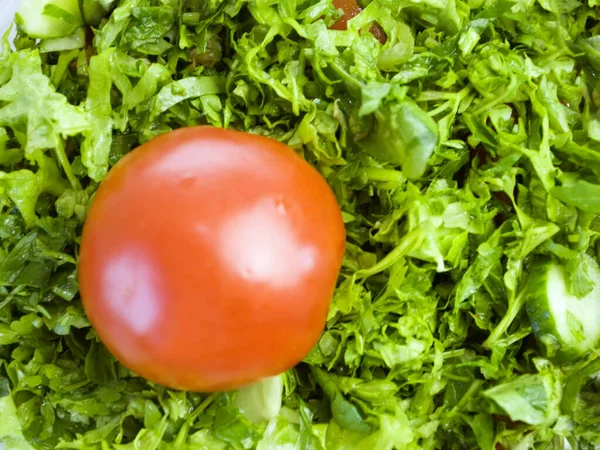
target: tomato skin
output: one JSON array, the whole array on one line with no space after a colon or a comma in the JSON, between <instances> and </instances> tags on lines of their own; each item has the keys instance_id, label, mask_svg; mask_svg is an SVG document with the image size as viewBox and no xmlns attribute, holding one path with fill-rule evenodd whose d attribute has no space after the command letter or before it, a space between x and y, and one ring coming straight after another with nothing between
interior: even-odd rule
<instances>
[{"instance_id":1,"label":"tomato skin","mask_svg":"<svg viewBox=\"0 0 600 450\"><path fill-rule=\"evenodd\" d=\"M334 0L333 4L336 8L341 9L344 13L337 22L330 27L331 29L338 30L346 30L348 20L352 19L361 12L361 7L357 4L356 0Z\"/></svg>"},{"instance_id":2,"label":"tomato skin","mask_svg":"<svg viewBox=\"0 0 600 450\"><path fill-rule=\"evenodd\" d=\"M79 277L82 302L92 324L104 344L122 363L141 376L167 387L206 392L233 389L279 373L297 364L316 343L323 328L345 248L345 230L336 198L322 176L287 146L269 138L209 127L193 127L166 133L135 149L115 165L97 191L84 226L79 259Z\"/></svg>"}]
</instances>

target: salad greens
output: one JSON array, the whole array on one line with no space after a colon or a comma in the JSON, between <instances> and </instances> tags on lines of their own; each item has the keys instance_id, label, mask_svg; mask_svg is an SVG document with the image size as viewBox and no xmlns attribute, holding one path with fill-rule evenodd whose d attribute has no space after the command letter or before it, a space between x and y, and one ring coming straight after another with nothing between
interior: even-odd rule
<instances>
[{"instance_id":1,"label":"salad greens","mask_svg":"<svg viewBox=\"0 0 600 450\"><path fill-rule=\"evenodd\" d=\"M389 450L394 449L592 449L600 447L600 363L598 342L588 342L566 360L554 358L561 343L581 340L580 316L572 314L579 297L598 304L596 277L600 246L600 2L591 0L363 0L363 10L343 32L327 29L341 14L328 0L44 0L42 12L25 8L17 17L17 37L11 42L5 34L0 61L0 434L8 449L164 450L237 449ZM133 147L173 128L206 123L270 136L289 144L320 170L333 188L342 208L348 235L347 254L323 336L302 364L282 376L241 392L205 395L170 391L136 377L113 359L90 328L79 301L76 274L78 240L91 197L110 167ZM534 315L538 299L569 314L558 340L548 341L548 314ZM541 260L565 268L562 282L527 284ZM558 283L569 296L568 306L547 287ZM386 33L385 44L368 33L374 22Z\"/></svg>"}]
</instances>

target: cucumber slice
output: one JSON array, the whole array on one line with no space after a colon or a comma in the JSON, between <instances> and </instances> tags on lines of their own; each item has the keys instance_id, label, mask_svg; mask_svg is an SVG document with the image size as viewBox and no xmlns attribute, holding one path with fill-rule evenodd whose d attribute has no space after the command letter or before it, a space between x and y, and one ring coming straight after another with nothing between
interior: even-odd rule
<instances>
[{"instance_id":1,"label":"cucumber slice","mask_svg":"<svg viewBox=\"0 0 600 450\"><path fill-rule=\"evenodd\" d=\"M80 12L78 0L23 0L17 14L17 22L24 32L33 38L50 39L65 37L72 35L77 29L83 25L83 20Z\"/></svg>"},{"instance_id":2,"label":"cucumber slice","mask_svg":"<svg viewBox=\"0 0 600 450\"><path fill-rule=\"evenodd\" d=\"M569 292L566 272L563 267L549 260L539 261L534 267L526 287L525 298L527 312L532 324L534 333L539 345L548 357L561 362L568 362L573 361L588 353L600 343L600 269L595 261L587 255L588 263L588 275L593 285L592 291L580 299Z\"/></svg>"}]
</instances>

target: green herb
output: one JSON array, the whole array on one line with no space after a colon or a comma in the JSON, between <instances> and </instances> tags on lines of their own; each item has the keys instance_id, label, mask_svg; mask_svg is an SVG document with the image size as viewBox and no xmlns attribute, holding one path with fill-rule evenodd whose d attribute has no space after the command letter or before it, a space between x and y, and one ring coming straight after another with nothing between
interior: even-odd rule
<instances>
[{"instance_id":1,"label":"green herb","mask_svg":"<svg viewBox=\"0 0 600 450\"><path fill-rule=\"evenodd\" d=\"M69 29L61 36L45 34L51 27L43 21L79 15L63 0L45 3L43 18L20 17L14 52L4 38L0 70L0 435L9 449L161 450L240 449L389 450L393 449L556 448L592 449L600 446L599 346L581 334L580 316L567 317L559 340L540 333L525 286L541 260L563 267L571 310L577 310L577 298L594 301L600 230L600 82L600 30L597 1L367 0L347 31L329 31L339 14L329 0L83 0L84 19L94 25L85 44ZM89 200L112 164L134 147L174 128L206 123L269 136L288 143L319 169L337 194L346 223L349 244L324 334L303 363L278 380L242 392L205 395L169 391L136 377L115 361L93 333L80 305L76 278L78 241ZM575 358L556 359L557 344L585 339ZM383 45L369 33L374 22L387 34Z\"/></svg>"},{"instance_id":2,"label":"green herb","mask_svg":"<svg viewBox=\"0 0 600 450\"><path fill-rule=\"evenodd\" d=\"M43 15L44 15L58 19L62 20L68 23L72 23L75 21L75 17L67 11L53 4L47 4L44 6Z\"/></svg>"}]
</instances>

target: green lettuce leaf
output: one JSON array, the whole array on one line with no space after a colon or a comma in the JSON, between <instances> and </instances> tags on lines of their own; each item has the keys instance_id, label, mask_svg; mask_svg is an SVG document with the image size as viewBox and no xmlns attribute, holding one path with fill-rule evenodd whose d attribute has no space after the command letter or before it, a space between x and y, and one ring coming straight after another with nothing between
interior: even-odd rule
<instances>
[{"instance_id":1,"label":"green lettuce leaf","mask_svg":"<svg viewBox=\"0 0 600 450\"><path fill-rule=\"evenodd\" d=\"M15 35L5 34L0 55L0 438L12 449L159 450L252 449L376 450L556 448L590 449L599 447L600 390L597 348L566 365L543 359L545 342L537 342L525 308L524 288L535 260L546 258L565 266L571 292L580 297L594 289L587 269L598 262L600 229L600 83L600 42L596 0L491 0L359 1L362 11L348 22L348 30L330 30L341 14L331 0L88 0L72 3L68 10L58 2L44 2L37 15L20 15ZM288 144L323 175L338 199L346 226L347 250L322 336L302 363L282 375L236 392L205 394L172 391L140 379L116 361L98 339L83 312L77 284L77 253L87 209L108 170L133 148L164 132L192 125L212 125L268 136ZM65 25L40 39L30 30L59 22Z\"/></svg>"}]
</instances>

